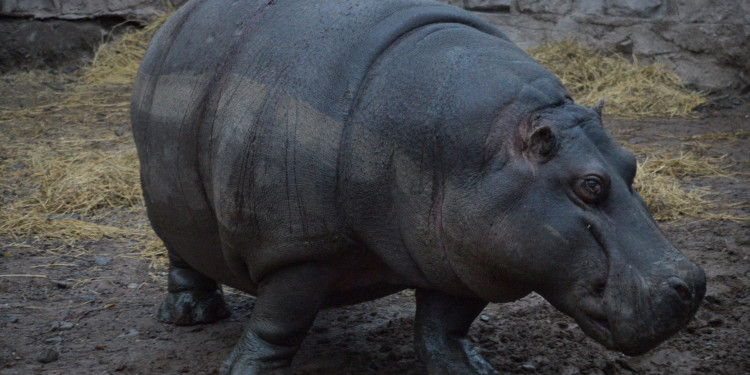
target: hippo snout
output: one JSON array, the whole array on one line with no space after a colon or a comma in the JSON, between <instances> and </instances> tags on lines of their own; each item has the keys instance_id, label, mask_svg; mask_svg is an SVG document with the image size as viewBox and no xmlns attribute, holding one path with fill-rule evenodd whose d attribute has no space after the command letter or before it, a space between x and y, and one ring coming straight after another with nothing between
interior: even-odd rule
<instances>
[{"instance_id":1,"label":"hippo snout","mask_svg":"<svg viewBox=\"0 0 750 375\"><path fill-rule=\"evenodd\" d=\"M635 288L633 295L622 294L618 296L611 295L607 304L609 308L608 314L612 337L611 348L632 356L641 355L659 344L686 326L698 308L705 294L706 282L704 270L690 262L687 266L670 271L662 270L661 274L640 279L639 286Z\"/></svg>"}]
</instances>

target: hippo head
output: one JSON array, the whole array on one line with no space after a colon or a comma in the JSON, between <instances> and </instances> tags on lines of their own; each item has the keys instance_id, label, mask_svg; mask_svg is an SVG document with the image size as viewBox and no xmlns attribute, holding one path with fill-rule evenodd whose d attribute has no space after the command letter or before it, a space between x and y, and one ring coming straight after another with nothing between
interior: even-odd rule
<instances>
[{"instance_id":1,"label":"hippo head","mask_svg":"<svg viewBox=\"0 0 750 375\"><path fill-rule=\"evenodd\" d=\"M446 256L459 278L478 296L496 302L513 300L534 290L564 313L573 317L584 332L606 347L631 355L638 355L652 348L686 325L695 312L705 292L705 278L703 270L692 263L670 243L654 221L642 199L632 186L637 166L635 157L615 142L601 125L600 106L588 110L569 101L562 105L535 111L527 117L498 153L488 158L481 171L447 182L443 213Z\"/></svg>"}]
</instances>

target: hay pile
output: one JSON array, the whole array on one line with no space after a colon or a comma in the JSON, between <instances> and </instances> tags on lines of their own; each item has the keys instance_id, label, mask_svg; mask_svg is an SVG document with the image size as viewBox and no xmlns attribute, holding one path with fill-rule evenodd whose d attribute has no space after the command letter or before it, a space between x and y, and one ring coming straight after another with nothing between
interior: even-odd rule
<instances>
[{"instance_id":1,"label":"hay pile","mask_svg":"<svg viewBox=\"0 0 750 375\"><path fill-rule=\"evenodd\" d=\"M606 105L603 110L606 114L633 118L646 117L663 117L684 116L690 114L693 109L705 102L704 96L686 89L677 75L662 64L656 63L646 66L617 57L607 57L591 49L570 41L562 41L540 46L527 52L542 65L557 75L576 101L583 105L592 106L601 98L605 98Z\"/></svg>"},{"instance_id":2,"label":"hay pile","mask_svg":"<svg viewBox=\"0 0 750 375\"><path fill-rule=\"evenodd\" d=\"M665 221L675 220L685 216L715 220L733 220L738 218L726 214L707 212L712 208L716 208L717 202L711 197L715 196L709 190L699 188L687 189L679 179L702 177L728 177L721 166L722 158L711 158L703 156L699 156L692 152L681 152L676 157L657 153L653 153L638 165L638 170L634 186L644 200L656 220Z\"/></svg>"},{"instance_id":3,"label":"hay pile","mask_svg":"<svg viewBox=\"0 0 750 375\"><path fill-rule=\"evenodd\" d=\"M15 191L17 198L4 203L0 215L0 232L17 239L39 237L50 239L87 240L134 235L133 231L96 222L104 218L114 209L120 210L124 208L139 210L142 203L138 180L138 162L133 148L116 137L93 139L77 139L78 134L67 134L66 130L47 125L32 141L18 134L20 129L11 129L0 136L3 154L7 159L0 167L0 171L6 178L0 187L5 191ZM34 126L46 126L37 122ZM55 129L51 134L47 131Z\"/></svg>"},{"instance_id":4,"label":"hay pile","mask_svg":"<svg viewBox=\"0 0 750 375\"><path fill-rule=\"evenodd\" d=\"M101 85L119 85L130 86L134 79L143 56L153 36L172 13L166 13L157 16L150 24L141 29L130 29L113 41L101 44L94 55L92 63L84 72L80 82L82 88Z\"/></svg>"},{"instance_id":5,"label":"hay pile","mask_svg":"<svg viewBox=\"0 0 750 375\"><path fill-rule=\"evenodd\" d=\"M156 30L169 16L164 15L145 28L126 32L116 39L100 46L91 65L75 76L34 72L3 77L0 89L12 95L0 99L0 152L4 159L0 161L0 236L21 241L48 241L72 244L93 240L109 239L130 243L139 256L151 259L153 267L165 264L164 247L151 230L144 215L138 176L138 162L128 123L129 90L146 46ZM699 95L685 92L674 75L665 71L661 66L639 67L620 60L600 56L587 49L565 42L533 49L532 54L558 74L580 102L591 105L602 96L607 96L607 113L629 116L671 116L685 114L702 100ZM713 160L697 169L694 163L702 159L684 153L679 159L653 155L642 163L637 186L658 219L671 220L684 216L705 216L705 210L710 204L704 191L686 189L677 178L693 175L722 174ZM25 87L25 91L14 92L19 87Z\"/></svg>"}]
</instances>

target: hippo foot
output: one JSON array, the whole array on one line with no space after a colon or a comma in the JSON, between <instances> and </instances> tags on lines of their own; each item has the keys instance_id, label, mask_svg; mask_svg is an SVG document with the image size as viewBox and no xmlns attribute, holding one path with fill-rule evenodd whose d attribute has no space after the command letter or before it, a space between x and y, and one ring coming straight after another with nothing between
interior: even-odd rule
<instances>
[{"instance_id":1,"label":"hippo foot","mask_svg":"<svg viewBox=\"0 0 750 375\"><path fill-rule=\"evenodd\" d=\"M430 375L443 374L466 374L489 375L499 374L496 370L471 348L469 342L465 339L449 338L445 343L445 347L440 351L436 352L432 352L425 355L420 355L420 359L424 362Z\"/></svg>"},{"instance_id":2,"label":"hippo foot","mask_svg":"<svg viewBox=\"0 0 750 375\"><path fill-rule=\"evenodd\" d=\"M189 291L174 293L169 293L160 306L158 318L161 322L179 325L191 325L212 322L229 316L230 313L223 299L221 291L216 290L211 292L199 291Z\"/></svg>"},{"instance_id":3,"label":"hippo foot","mask_svg":"<svg viewBox=\"0 0 750 375\"><path fill-rule=\"evenodd\" d=\"M248 329L233 350L230 356L224 363L221 369L220 373L224 375L278 374L288 374L292 358L298 349L298 345L286 346L275 345L267 342Z\"/></svg>"},{"instance_id":4,"label":"hippo foot","mask_svg":"<svg viewBox=\"0 0 750 375\"><path fill-rule=\"evenodd\" d=\"M223 299L223 295L219 286L215 281L195 270L183 265L178 266L176 260L171 260L168 281L168 289L169 293L160 306L158 317L160 321L177 325L191 325L215 321L229 316L230 312Z\"/></svg>"},{"instance_id":5,"label":"hippo foot","mask_svg":"<svg viewBox=\"0 0 750 375\"><path fill-rule=\"evenodd\" d=\"M471 349L470 344L465 338L471 324L487 303L478 299L454 296L439 292L418 289L416 294L417 300L417 311L415 321L415 348L418 355L425 364L430 375L443 374L473 374L480 375L499 374L496 370L477 353Z\"/></svg>"}]
</instances>

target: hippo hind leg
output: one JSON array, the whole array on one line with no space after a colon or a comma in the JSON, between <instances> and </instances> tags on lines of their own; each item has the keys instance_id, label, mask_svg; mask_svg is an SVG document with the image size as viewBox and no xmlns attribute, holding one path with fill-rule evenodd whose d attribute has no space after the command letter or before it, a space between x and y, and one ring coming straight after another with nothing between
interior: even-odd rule
<instances>
[{"instance_id":1,"label":"hippo hind leg","mask_svg":"<svg viewBox=\"0 0 750 375\"><path fill-rule=\"evenodd\" d=\"M471 348L466 336L472 322L486 306L487 302L476 299L449 295L441 292L418 289L416 293L417 309L415 320L415 348L418 355L425 364L430 375L443 374L499 374L496 370Z\"/></svg>"},{"instance_id":2,"label":"hippo hind leg","mask_svg":"<svg viewBox=\"0 0 750 375\"><path fill-rule=\"evenodd\" d=\"M160 306L158 317L160 321L177 325L191 325L215 321L229 316L230 313L225 303L221 289L217 282L189 266L170 251L170 264L168 278L168 294Z\"/></svg>"},{"instance_id":3,"label":"hippo hind leg","mask_svg":"<svg viewBox=\"0 0 750 375\"><path fill-rule=\"evenodd\" d=\"M329 288L337 274L334 270L322 264L312 263L302 263L279 269L266 276L259 287L255 306L253 310L246 330L222 368L222 374L241 375L280 373L287 373L292 360L319 310L323 305L329 292Z\"/></svg>"}]
</instances>

